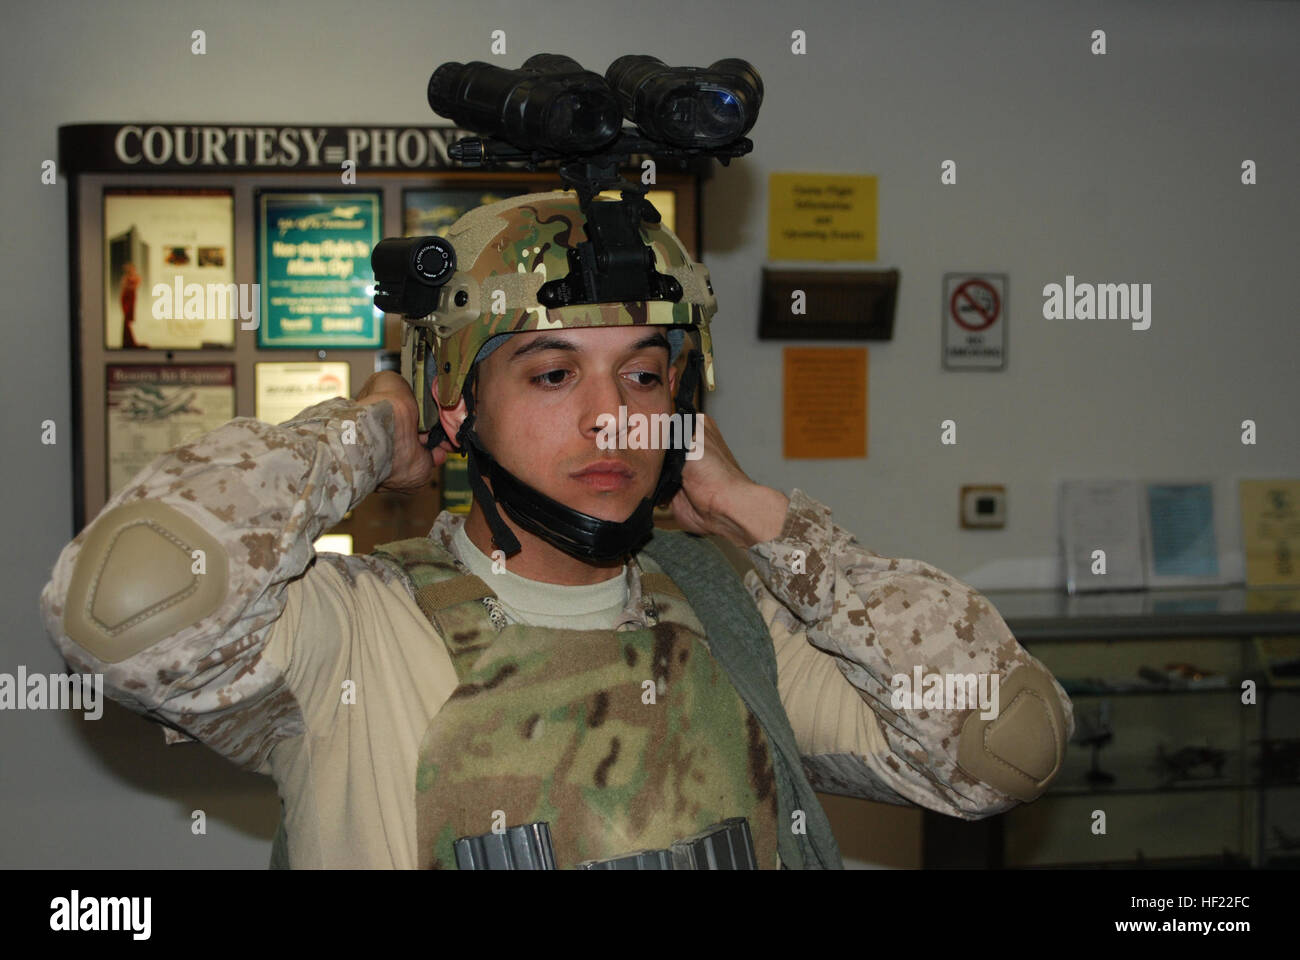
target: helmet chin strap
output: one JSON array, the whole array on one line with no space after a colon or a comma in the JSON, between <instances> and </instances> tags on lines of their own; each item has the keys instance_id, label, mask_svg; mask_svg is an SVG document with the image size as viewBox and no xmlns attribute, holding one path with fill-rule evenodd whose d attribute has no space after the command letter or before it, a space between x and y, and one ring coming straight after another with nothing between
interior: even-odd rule
<instances>
[{"instance_id":1,"label":"helmet chin strap","mask_svg":"<svg viewBox=\"0 0 1300 960\"><path fill-rule=\"evenodd\" d=\"M468 479L476 500L481 504L496 547L510 556L522 549L518 539L502 519L497 509L497 501L515 523L569 555L586 562L601 563L617 560L636 550L652 535L654 506L671 500L680 489L686 451L683 447L667 450L656 489L622 522L604 520L570 508L526 484L505 470L484 448L474 428L476 417L473 386L477 368L472 366L463 391L468 413L457 433L457 443L467 456ZM700 375L703 355L692 349L674 402L683 426L683 441L694 435L694 394ZM492 482L491 492L484 482L484 475Z\"/></svg>"}]
</instances>

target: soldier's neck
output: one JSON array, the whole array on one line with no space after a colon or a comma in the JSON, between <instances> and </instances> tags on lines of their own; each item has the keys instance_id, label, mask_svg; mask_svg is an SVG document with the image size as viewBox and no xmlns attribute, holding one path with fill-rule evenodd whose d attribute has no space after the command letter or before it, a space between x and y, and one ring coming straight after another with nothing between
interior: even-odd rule
<instances>
[{"instance_id":1,"label":"soldier's neck","mask_svg":"<svg viewBox=\"0 0 1300 960\"><path fill-rule=\"evenodd\" d=\"M498 509L502 520L518 539L521 547L520 551L504 560L508 571L524 578L541 582L571 586L588 585L605 581L616 575L623 565L622 561L600 564L589 563L573 557L515 524L502 510ZM465 533L473 544L490 559L495 549L486 516L476 499L465 522Z\"/></svg>"}]
</instances>

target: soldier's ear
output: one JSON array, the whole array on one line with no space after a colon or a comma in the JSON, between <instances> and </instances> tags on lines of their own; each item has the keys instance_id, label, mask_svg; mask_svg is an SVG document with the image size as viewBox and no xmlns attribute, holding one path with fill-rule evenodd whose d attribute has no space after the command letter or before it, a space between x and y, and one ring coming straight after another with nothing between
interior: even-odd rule
<instances>
[{"instance_id":1,"label":"soldier's ear","mask_svg":"<svg viewBox=\"0 0 1300 960\"><path fill-rule=\"evenodd\" d=\"M444 407L438 404L437 379L435 374L431 387L431 391L434 402L438 409L440 422L449 439L451 446L457 447L455 439L461 426L468 414L467 407L463 396L459 398L456 404L452 406Z\"/></svg>"}]
</instances>

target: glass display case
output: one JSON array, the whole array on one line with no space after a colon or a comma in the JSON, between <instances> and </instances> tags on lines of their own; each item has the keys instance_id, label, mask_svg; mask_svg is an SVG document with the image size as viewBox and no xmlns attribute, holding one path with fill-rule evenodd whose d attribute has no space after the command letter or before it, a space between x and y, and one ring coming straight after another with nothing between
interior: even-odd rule
<instances>
[{"instance_id":1,"label":"glass display case","mask_svg":"<svg viewBox=\"0 0 1300 960\"><path fill-rule=\"evenodd\" d=\"M1057 591L987 591L984 595L999 611L1019 641L1050 669L1073 699L1076 727L1060 774L1042 797L998 816L967 822L927 811L924 820L924 866L1051 867L1295 867L1300 859L1300 590L1229 587L1069 596Z\"/></svg>"}]
</instances>

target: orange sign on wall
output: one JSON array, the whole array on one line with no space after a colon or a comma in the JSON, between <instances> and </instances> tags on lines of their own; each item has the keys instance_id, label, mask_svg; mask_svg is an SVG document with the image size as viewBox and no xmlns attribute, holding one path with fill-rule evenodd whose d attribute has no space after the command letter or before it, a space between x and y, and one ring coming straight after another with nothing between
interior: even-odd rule
<instances>
[{"instance_id":1,"label":"orange sign on wall","mask_svg":"<svg viewBox=\"0 0 1300 960\"><path fill-rule=\"evenodd\" d=\"M867 348L800 348L788 347L783 349L783 454L786 459L864 458L867 454Z\"/></svg>"}]
</instances>

